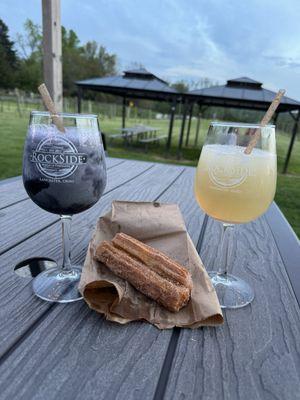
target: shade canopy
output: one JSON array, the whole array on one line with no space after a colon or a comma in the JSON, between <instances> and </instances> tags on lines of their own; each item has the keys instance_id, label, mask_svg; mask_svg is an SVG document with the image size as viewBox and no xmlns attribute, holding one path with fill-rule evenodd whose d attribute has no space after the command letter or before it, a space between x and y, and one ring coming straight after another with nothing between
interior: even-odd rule
<instances>
[{"instance_id":1,"label":"shade canopy","mask_svg":"<svg viewBox=\"0 0 300 400\"><path fill-rule=\"evenodd\" d=\"M214 106L235 108L242 109L265 110L266 111L276 94L275 92L264 88L262 83L247 77L236 78L228 80L225 85L216 86L190 91L186 93L180 93L166 82L144 68L139 68L124 71L123 75L88 79L74 82L78 88L78 112L81 112L81 99L83 90L91 90L116 95L123 97L122 122L122 127L125 128L126 110L126 98L134 98L172 102L167 147L170 148L175 114L175 103L184 102L182 121L178 147L178 153L180 156L185 130L185 122L189 107L189 120L186 137L186 145L188 145L193 111L193 104L197 103L200 107L205 106ZM289 111L294 120L294 125L291 139L283 171L286 173L293 146L297 133L298 125L300 117L300 102L286 96L281 99L275 116L275 120L280 112L284 112ZM198 119L196 133L195 146L197 144L200 126L200 113L198 113ZM297 109L298 113L291 113Z\"/></svg>"},{"instance_id":2,"label":"shade canopy","mask_svg":"<svg viewBox=\"0 0 300 400\"><path fill-rule=\"evenodd\" d=\"M263 88L262 83L247 77L243 77L239 78L233 79L227 81L226 85L216 86L191 91L187 94L190 100L193 100L203 105L240 108L244 108L260 110L266 110L274 98L276 93L273 91ZM284 95L278 108L278 112L291 111L300 109L300 102L299 102Z\"/></svg>"},{"instance_id":3,"label":"shade canopy","mask_svg":"<svg viewBox=\"0 0 300 400\"><path fill-rule=\"evenodd\" d=\"M82 89L88 89L121 96L123 97L165 101L176 100L180 98L180 93L175 89L171 87L163 80L148 71L144 68L139 68L130 70L124 71L123 75L98 78L94 78L78 81L75 82L78 87Z\"/></svg>"}]
</instances>

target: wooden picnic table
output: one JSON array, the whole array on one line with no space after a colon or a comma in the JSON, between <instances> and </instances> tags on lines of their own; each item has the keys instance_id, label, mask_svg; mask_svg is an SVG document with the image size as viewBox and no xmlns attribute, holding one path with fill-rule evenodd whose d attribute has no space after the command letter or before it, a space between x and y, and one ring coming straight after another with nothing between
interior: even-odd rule
<instances>
[{"instance_id":1,"label":"wooden picnic table","mask_svg":"<svg viewBox=\"0 0 300 400\"><path fill-rule=\"evenodd\" d=\"M224 312L225 322L223 326L215 328L159 330L148 323L139 322L122 325L105 321L103 317L90 309L83 301L67 304L47 303L33 296L30 279L18 276L13 269L19 261L36 256L44 256L61 261L60 217L43 211L26 196L21 178L1 182L0 188L0 220L1 224L0 263L0 399L44 400L53 399L157 400L210 399L265 399L293 400L300 399L300 250L298 240L277 206L273 204L265 215L254 222L236 227L238 240L230 244L233 253L232 268L234 273L248 281L255 290L255 298L251 305L241 309ZM215 267L221 231L219 224L203 214L194 200L193 189L194 168L108 158L108 185L102 198L92 209L73 217L73 261L79 263L83 262L90 237L98 217L109 209L112 201L116 199L143 201L175 202L179 204L189 232L208 271Z\"/></svg>"},{"instance_id":2,"label":"wooden picnic table","mask_svg":"<svg viewBox=\"0 0 300 400\"><path fill-rule=\"evenodd\" d=\"M148 134L151 137L156 136L158 131L161 129L144 125L134 125L134 126L126 128L122 128L122 134L121 134L124 139L128 141L131 140L131 142L135 136L139 141L142 138L148 138Z\"/></svg>"},{"instance_id":3,"label":"wooden picnic table","mask_svg":"<svg viewBox=\"0 0 300 400\"><path fill-rule=\"evenodd\" d=\"M153 127L144 125L134 125L134 126L121 129L121 133L113 134L109 135L110 141L117 138L123 138L125 145L130 145L133 141L134 137L136 137L137 141L144 144L146 153L148 150L148 145L151 143L157 143L164 139L167 139L167 135L163 135L157 136L157 134L161 129Z\"/></svg>"}]
</instances>

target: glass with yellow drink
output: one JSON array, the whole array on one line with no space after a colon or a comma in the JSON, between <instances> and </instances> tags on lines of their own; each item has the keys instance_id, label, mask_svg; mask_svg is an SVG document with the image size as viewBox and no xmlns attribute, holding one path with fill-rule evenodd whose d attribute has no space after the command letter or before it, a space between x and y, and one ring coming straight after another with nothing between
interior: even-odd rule
<instances>
[{"instance_id":1,"label":"glass with yellow drink","mask_svg":"<svg viewBox=\"0 0 300 400\"><path fill-rule=\"evenodd\" d=\"M223 235L221 244L224 257L220 262L219 271L209 273L218 296L222 308L240 308L250 303L254 297L254 293L251 287L243 280L227 273L227 249L226 249L231 229L236 224L247 223L257 218L267 210L274 197L276 186L277 167L275 136L275 127L271 125L261 128L257 125L234 123L226 123L212 122L209 128L207 138L202 150L195 177L195 196L198 203L205 213L223 223ZM257 129L260 129L260 138L250 154L245 154L245 149Z\"/></svg>"}]
</instances>

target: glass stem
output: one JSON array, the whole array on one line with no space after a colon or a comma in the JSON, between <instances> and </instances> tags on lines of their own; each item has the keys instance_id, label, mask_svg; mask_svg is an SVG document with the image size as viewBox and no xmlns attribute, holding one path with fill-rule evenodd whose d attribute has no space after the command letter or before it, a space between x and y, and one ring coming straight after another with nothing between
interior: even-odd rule
<instances>
[{"instance_id":1,"label":"glass stem","mask_svg":"<svg viewBox=\"0 0 300 400\"><path fill-rule=\"evenodd\" d=\"M231 234L235 225L227 223L222 223L222 227L221 248L221 255L219 265L218 274L222 274L226 275L227 273L228 264L229 260L229 243Z\"/></svg>"},{"instance_id":2,"label":"glass stem","mask_svg":"<svg viewBox=\"0 0 300 400\"><path fill-rule=\"evenodd\" d=\"M61 215L62 229L62 235L63 255L62 272L70 272L71 270L71 263L70 259L71 255L71 228L72 216L66 215Z\"/></svg>"}]
</instances>

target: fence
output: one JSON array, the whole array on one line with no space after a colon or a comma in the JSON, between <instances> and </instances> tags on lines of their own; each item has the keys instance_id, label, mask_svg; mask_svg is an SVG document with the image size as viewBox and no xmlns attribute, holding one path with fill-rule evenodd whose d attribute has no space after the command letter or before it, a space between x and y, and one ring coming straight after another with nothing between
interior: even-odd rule
<instances>
[{"instance_id":1,"label":"fence","mask_svg":"<svg viewBox=\"0 0 300 400\"><path fill-rule=\"evenodd\" d=\"M32 110L44 110L43 104L40 98L33 95L26 96L17 90L13 93L7 94L0 94L0 112L16 113L20 117L27 115ZM122 105L114 103L106 103L89 100L82 100L82 113L98 114L100 118L106 118L113 119L117 117L122 118ZM133 106L126 107L127 118L142 119L146 119L148 120L156 118L157 113L149 109L147 109ZM65 97L63 101L63 111L69 113L77 112L77 98L73 97Z\"/></svg>"},{"instance_id":2,"label":"fence","mask_svg":"<svg viewBox=\"0 0 300 400\"><path fill-rule=\"evenodd\" d=\"M17 116L26 118L31 110L44 110L44 107L40 98L33 94L29 95L21 92L17 89L8 93L0 92L0 113L13 113ZM114 103L106 103L90 100L82 100L82 113L86 113L97 114L100 119L113 119L122 117L122 105ZM141 120L145 120L149 121L158 118L167 119L168 115L158 113L152 110L134 106L128 106L126 109L127 119L132 119L136 121ZM283 133L290 135L292 131L294 122L289 115L280 114L277 123L277 130L279 130ZM63 111L68 113L77 112L77 97L65 97L63 101ZM205 115L205 118L212 119L212 115ZM242 115L238 115L242 121L243 120ZM182 118L179 114L176 118Z\"/></svg>"}]
</instances>

